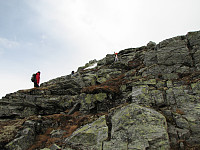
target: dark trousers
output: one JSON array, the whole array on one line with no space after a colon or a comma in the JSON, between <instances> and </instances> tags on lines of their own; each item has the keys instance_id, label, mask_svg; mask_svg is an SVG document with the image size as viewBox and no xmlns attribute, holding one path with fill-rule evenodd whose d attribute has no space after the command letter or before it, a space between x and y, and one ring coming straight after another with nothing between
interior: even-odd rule
<instances>
[{"instance_id":1,"label":"dark trousers","mask_svg":"<svg viewBox=\"0 0 200 150\"><path fill-rule=\"evenodd\" d=\"M38 86L37 81L34 82L34 87L39 87L39 84Z\"/></svg>"}]
</instances>

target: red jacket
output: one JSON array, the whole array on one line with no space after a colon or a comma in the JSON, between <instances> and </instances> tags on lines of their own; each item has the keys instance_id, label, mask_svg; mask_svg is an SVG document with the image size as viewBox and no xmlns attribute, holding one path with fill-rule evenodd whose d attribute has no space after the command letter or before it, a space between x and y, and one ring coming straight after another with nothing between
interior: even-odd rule
<instances>
[{"instance_id":1,"label":"red jacket","mask_svg":"<svg viewBox=\"0 0 200 150\"><path fill-rule=\"evenodd\" d=\"M38 86L39 85L40 79L40 73L36 73L36 78Z\"/></svg>"}]
</instances>

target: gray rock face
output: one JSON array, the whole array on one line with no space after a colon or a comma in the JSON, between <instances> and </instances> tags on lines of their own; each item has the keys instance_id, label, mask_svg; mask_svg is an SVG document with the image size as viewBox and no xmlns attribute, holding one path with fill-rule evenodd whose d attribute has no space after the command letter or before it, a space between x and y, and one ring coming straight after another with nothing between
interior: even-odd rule
<instances>
[{"instance_id":1,"label":"gray rock face","mask_svg":"<svg viewBox=\"0 0 200 150\"><path fill-rule=\"evenodd\" d=\"M169 149L169 143L167 129L167 124L164 116L161 114L153 110L146 108L140 106L135 104L131 104L127 106L122 108L115 113L114 114L111 119L112 125L111 136L111 140L104 143L103 147L107 150L112 149L120 150L122 149L126 150L131 149Z\"/></svg>"},{"instance_id":2,"label":"gray rock face","mask_svg":"<svg viewBox=\"0 0 200 150\"><path fill-rule=\"evenodd\" d=\"M193 64L198 68L196 69L200 70L200 43L199 45L200 41L200 31L196 31L198 32L190 32L186 35L188 40L188 45L190 49L191 55L193 59Z\"/></svg>"},{"instance_id":3,"label":"gray rock face","mask_svg":"<svg viewBox=\"0 0 200 150\"><path fill-rule=\"evenodd\" d=\"M7 148L5 149L12 150L25 150L29 148L34 142L36 134L35 135L35 130L36 124L33 122L25 122L24 129L19 132L17 138L16 138L5 146Z\"/></svg>"},{"instance_id":4,"label":"gray rock face","mask_svg":"<svg viewBox=\"0 0 200 150\"><path fill-rule=\"evenodd\" d=\"M70 118L78 111L83 115L87 115L103 113L102 117L92 123L85 123L84 126L75 131L72 135L65 139L65 144L63 145L56 142L48 147L66 149L115 149L177 149L200 148L200 118L199 120L200 110L199 98L200 96L200 31L195 32L189 32L187 35L174 37L163 41L157 44L153 42L149 42L146 46L122 50L118 53L119 61L114 62L114 54L107 54L106 57L98 61L94 60L77 69L74 75L68 75L57 78L41 84L40 88L21 90L14 93L8 94L0 100L0 120L24 118L37 115L43 116L60 113L65 114ZM40 127L40 131L45 132L42 125L38 125L31 119L23 124L23 128L16 131L17 135L13 140L5 141L5 136L0 131L0 149L26 149L32 145L39 132L35 130ZM49 138L62 139L69 131L62 127L56 128L49 134ZM18 126L11 128L17 130ZM54 127L59 127L60 122ZM1 130L7 129L0 126ZM45 123L40 120L44 126ZM53 120L49 120L50 124Z\"/></svg>"},{"instance_id":5,"label":"gray rock face","mask_svg":"<svg viewBox=\"0 0 200 150\"><path fill-rule=\"evenodd\" d=\"M112 64L114 60L114 54L107 54L106 57L98 61L98 64L99 66Z\"/></svg>"},{"instance_id":6,"label":"gray rock face","mask_svg":"<svg viewBox=\"0 0 200 150\"><path fill-rule=\"evenodd\" d=\"M33 89L35 90L27 91L21 91L16 94L7 95L7 96L2 99L0 109L0 116L4 118L13 118L18 117L18 118L31 116L32 115L42 115L49 114L58 113L65 110L69 105L70 107L70 102L69 100L73 98L69 96L62 96L62 93L60 96L46 95L42 93L45 93L45 90L41 90L37 91L39 89ZM29 92L34 92L34 95L29 95L28 96Z\"/></svg>"},{"instance_id":7,"label":"gray rock face","mask_svg":"<svg viewBox=\"0 0 200 150\"><path fill-rule=\"evenodd\" d=\"M110 139L108 133L109 128L107 125L105 115L93 123L85 126L74 132L72 136L66 139L66 143L74 146L78 146L82 145L81 147L88 150L93 149L93 150L100 149L108 150L113 149L118 150L125 149L123 150L130 149L169 149L169 143L167 131L167 123L164 116L157 112L153 110L142 107L134 104L130 104L130 105L123 107L115 112L113 114L110 121L112 122L111 131Z\"/></svg>"},{"instance_id":8,"label":"gray rock face","mask_svg":"<svg viewBox=\"0 0 200 150\"><path fill-rule=\"evenodd\" d=\"M192 66L192 57L190 55L189 50L187 46L187 41L185 37L183 36L181 37L177 37L163 41L158 44L157 52L157 56L158 64L161 65L166 65L168 66L177 64L181 64L185 65Z\"/></svg>"},{"instance_id":9,"label":"gray rock face","mask_svg":"<svg viewBox=\"0 0 200 150\"><path fill-rule=\"evenodd\" d=\"M72 136L71 136L65 140L66 143L74 146L75 147L77 146L78 148L81 144L82 149L88 149L86 150L93 149L102 149L102 142L106 140L108 137L108 127L106 123L106 119L104 115L97 120L91 124L84 126L78 130L74 132Z\"/></svg>"},{"instance_id":10,"label":"gray rock face","mask_svg":"<svg viewBox=\"0 0 200 150\"><path fill-rule=\"evenodd\" d=\"M135 103L149 107L162 107L164 113L166 118L170 120L172 117L175 125L169 124L170 128L172 128L171 125L177 131L168 135L173 136L175 136L171 134L176 134L177 136L176 141L174 144L180 139L178 138L182 138L189 143L196 143L199 138L200 133L198 128L199 124L199 115L200 111L199 106L199 94L196 89L199 89L200 83L197 83L189 85L190 86L185 85L183 86L177 85L168 80L166 84L163 84L163 85L162 89L158 90L155 89L150 86L153 85L156 87L158 83L154 80L148 80L150 81L136 83L134 84L138 86L133 87L132 92L132 99L133 103ZM178 135L176 133L180 133L181 135ZM187 136L181 136L183 135L187 134ZM190 88L192 85L192 89ZM181 133L183 132L187 132L185 133Z\"/></svg>"},{"instance_id":11,"label":"gray rock face","mask_svg":"<svg viewBox=\"0 0 200 150\"><path fill-rule=\"evenodd\" d=\"M108 127L106 121L105 116L100 118L93 123L85 126L74 132L72 136L66 139L66 142L71 145L72 144L73 146L82 145L82 148L90 150L94 150L101 149L108 150L113 149L117 150L137 149L169 149L169 140L167 130L167 123L164 116L157 112L153 110L142 107L134 104L130 104L130 105L123 107L115 112L114 111L113 115L110 120L112 125ZM110 137L108 136L109 128L111 128L111 133Z\"/></svg>"},{"instance_id":12,"label":"gray rock face","mask_svg":"<svg viewBox=\"0 0 200 150\"><path fill-rule=\"evenodd\" d=\"M188 33L188 35L184 36L180 36L165 40L161 42L157 45L156 49L147 51L145 55L144 64L149 67L147 69L143 74L143 76L149 76L147 75L161 77L165 79L178 79L180 76L180 74L186 74L194 70L199 70L199 44L195 44L199 42L199 32L194 32L192 33Z\"/></svg>"}]
</instances>

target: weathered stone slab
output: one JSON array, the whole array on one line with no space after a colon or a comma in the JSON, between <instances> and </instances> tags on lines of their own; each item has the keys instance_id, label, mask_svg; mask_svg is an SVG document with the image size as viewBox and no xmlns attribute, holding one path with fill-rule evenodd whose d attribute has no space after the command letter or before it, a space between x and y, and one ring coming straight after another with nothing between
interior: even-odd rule
<instances>
[{"instance_id":1,"label":"weathered stone slab","mask_svg":"<svg viewBox=\"0 0 200 150\"><path fill-rule=\"evenodd\" d=\"M132 149L136 149L140 150L145 149L169 149L169 143L167 131L167 126L165 118L163 115L151 109L146 108L135 104L130 104L130 105L123 107L115 113L114 114L111 119L112 124L111 139L110 141L104 141L103 146L105 150L113 149L118 150L124 149L125 150Z\"/></svg>"}]
</instances>

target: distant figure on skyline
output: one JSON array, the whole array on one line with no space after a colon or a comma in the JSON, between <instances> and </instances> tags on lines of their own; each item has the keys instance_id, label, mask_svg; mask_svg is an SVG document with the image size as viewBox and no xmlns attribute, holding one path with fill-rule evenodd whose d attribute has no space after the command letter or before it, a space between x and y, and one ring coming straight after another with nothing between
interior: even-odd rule
<instances>
[{"instance_id":1,"label":"distant figure on skyline","mask_svg":"<svg viewBox=\"0 0 200 150\"><path fill-rule=\"evenodd\" d=\"M34 88L39 87L40 77L40 71L39 71L35 74L33 75L35 75L35 79L33 80L34 82L34 87L36 87Z\"/></svg>"},{"instance_id":2,"label":"distant figure on skyline","mask_svg":"<svg viewBox=\"0 0 200 150\"><path fill-rule=\"evenodd\" d=\"M115 61L118 61L118 53L114 52L115 56Z\"/></svg>"},{"instance_id":3,"label":"distant figure on skyline","mask_svg":"<svg viewBox=\"0 0 200 150\"><path fill-rule=\"evenodd\" d=\"M73 70L71 73L71 77L73 77L75 73Z\"/></svg>"}]
</instances>

